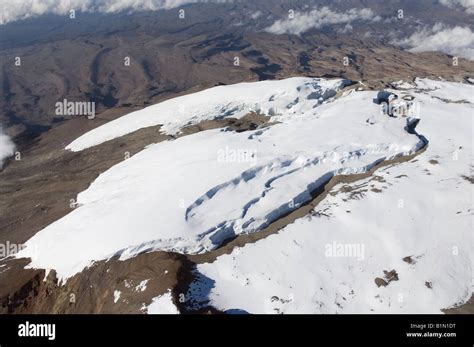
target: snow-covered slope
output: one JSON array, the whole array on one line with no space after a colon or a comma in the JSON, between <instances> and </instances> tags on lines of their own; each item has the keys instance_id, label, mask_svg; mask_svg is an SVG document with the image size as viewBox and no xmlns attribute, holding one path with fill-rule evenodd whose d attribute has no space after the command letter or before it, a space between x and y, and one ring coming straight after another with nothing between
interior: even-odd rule
<instances>
[{"instance_id":1,"label":"snow-covered slope","mask_svg":"<svg viewBox=\"0 0 474 347\"><path fill-rule=\"evenodd\" d=\"M144 307L144 311L149 314L179 314L177 307L173 304L171 290L169 290L165 293L152 299L152 303Z\"/></svg>"},{"instance_id":2,"label":"snow-covered slope","mask_svg":"<svg viewBox=\"0 0 474 347\"><path fill-rule=\"evenodd\" d=\"M366 312L387 313L440 313L441 309L465 302L472 294L474 242L473 235L473 183L474 179L473 148L474 87L466 85L417 79L417 85L410 90L417 98L420 105L421 121L416 129L430 140L427 150L412 161L381 169L372 177L352 184L335 186L323 203L319 205L315 216L299 219L278 233L255 243L234 250L231 254L219 257L214 263L198 265L198 279L191 287L189 295L196 307L212 305L218 309L256 313L362 313ZM376 286L375 278L388 282L383 271L397 271L398 280L391 280L387 286ZM470 103L451 103L463 99Z\"/></svg>"},{"instance_id":3,"label":"snow-covered slope","mask_svg":"<svg viewBox=\"0 0 474 347\"><path fill-rule=\"evenodd\" d=\"M423 141L415 134L407 132L407 119L382 116L378 106L372 102L376 92L354 92L322 102L312 93L331 95L340 87L341 81L328 81L313 79L294 78L278 82L262 83L273 88L262 88L261 82L244 85L245 95L252 99L252 104L267 105L269 95L275 95L273 102L286 110L278 118L281 123L253 131L237 133L221 129L211 130L152 145L134 156L116 165L98 177L88 189L78 195L78 206L71 213L42 230L27 242L27 247L20 257L33 248L37 251L31 266L56 269L59 277L66 278L81 270L93 261L107 258L118 253L125 259L145 250L165 250L190 253L198 253L212 250L228 238L238 234L255 232L312 198L310 192L334 175L364 172L382 160L412 153L423 146ZM236 86L213 88L223 95L226 88L234 90ZM245 115L249 107L238 112ZM335 87L327 90L318 85ZM212 102L217 103L215 95Z\"/></svg>"},{"instance_id":4,"label":"snow-covered slope","mask_svg":"<svg viewBox=\"0 0 474 347\"><path fill-rule=\"evenodd\" d=\"M417 78L414 82L415 88L412 88L419 92L424 92L429 93L430 96L448 100L452 102L473 102L474 95L473 88L468 85L461 85L455 82L441 81L436 81L428 79Z\"/></svg>"},{"instance_id":5,"label":"snow-covered slope","mask_svg":"<svg viewBox=\"0 0 474 347\"><path fill-rule=\"evenodd\" d=\"M126 115L97 128L81 136L66 147L67 150L78 151L127 134L142 128L159 125L163 125L161 130L168 134L176 134L183 126L196 124L202 121L227 117L239 118L245 115L251 110L276 117L272 120L277 120L279 115L287 118L292 115L310 112L313 106L332 96L350 81L344 80L326 80L298 77L277 81L267 81L244 83L226 86L220 86L165 101Z\"/></svg>"}]
</instances>

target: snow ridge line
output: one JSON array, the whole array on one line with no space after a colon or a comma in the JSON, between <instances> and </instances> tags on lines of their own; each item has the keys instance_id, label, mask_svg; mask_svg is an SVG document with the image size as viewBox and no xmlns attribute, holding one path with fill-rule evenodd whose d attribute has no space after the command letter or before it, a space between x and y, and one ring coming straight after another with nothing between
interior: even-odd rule
<instances>
[{"instance_id":1,"label":"snow ridge line","mask_svg":"<svg viewBox=\"0 0 474 347\"><path fill-rule=\"evenodd\" d=\"M365 166L357 169L353 168L352 172L347 172L347 169L341 168L327 172L309 184L306 189L292 199L293 207L286 203L274 209L264 217L258 220L252 218L239 225L239 220L245 216L252 205L262 198L272 189L271 183L280 177L285 176L309 166L321 163L324 156L316 157L297 168L277 175L269 179L265 184L265 189L261 192L259 197L254 198L245 204L242 212L239 218L223 221L191 239L176 238L172 239L157 239L117 251L114 255L125 259L131 254L155 251L158 243L160 251L174 251L187 255L196 255L203 254L217 250L224 244L235 238L246 235L259 233L263 230L270 227L274 223L300 210L311 203L327 190L328 186L333 186L332 182L342 180L346 177L357 176L356 180L362 179L370 175L381 166L410 160L425 150L428 143L426 137L417 133L415 129L419 122L419 118L408 118L405 130L409 133L417 136L420 140L413 149L408 152L400 152L389 157L382 157ZM192 211L216 195L220 189L253 179L257 176L257 172L269 167L275 168L275 162L244 171L240 176L216 186L199 198L186 209L185 217L187 221L195 216ZM352 156L358 156L368 153L367 149L352 151L340 161L346 160ZM288 167L298 159L280 161L276 167ZM259 223L256 227L248 228L254 222ZM196 248L196 243L200 244L200 248ZM179 243L181 247L175 247ZM268 183L270 187L266 188Z\"/></svg>"}]
</instances>

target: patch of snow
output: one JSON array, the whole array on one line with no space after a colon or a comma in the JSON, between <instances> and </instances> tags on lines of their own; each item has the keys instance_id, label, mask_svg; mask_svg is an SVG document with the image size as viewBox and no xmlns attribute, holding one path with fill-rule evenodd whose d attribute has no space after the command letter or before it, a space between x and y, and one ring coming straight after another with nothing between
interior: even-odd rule
<instances>
[{"instance_id":1,"label":"patch of snow","mask_svg":"<svg viewBox=\"0 0 474 347\"><path fill-rule=\"evenodd\" d=\"M396 90L397 89L403 90L412 89L417 86L414 83L402 80L398 80L400 81L392 82L391 85L394 86Z\"/></svg>"},{"instance_id":2,"label":"patch of snow","mask_svg":"<svg viewBox=\"0 0 474 347\"><path fill-rule=\"evenodd\" d=\"M144 292L142 291L146 290L147 284L149 280L147 279L142 281L135 287L135 291L137 291Z\"/></svg>"},{"instance_id":3,"label":"patch of snow","mask_svg":"<svg viewBox=\"0 0 474 347\"><path fill-rule=\"evenodd\" d=\"M117 290L115 290L114 293L114 303L117 303L121 296L121 292Z\"/></svg>"},{"instance_id":4,"label":"patch of snow","mask_svg":"<svg viewBox=\"0 0 474 347\"><path fill-rule=\"evenodd\" d=\"M49 274L51 271L51 269L45 269L45 274L43 280L43 282L46 282L48 278Z\"/></svg>"},{"instance_id":5,"label":"patch of snow","mask_svg":"<svg viewBox=\"0 0 474 347\"><path fill-rule=\"evenodd\" d=\"M462 84L454 82L442 81L438 81L422 78L415 78L416 89L427 92L432 96L452 101L454 102L464 100L474 104L474 93L471 86L465 86Z\"/></svg>"},{"instance_id":6,"label":"patch of snow","mask_svg":"<svg viewBox=\"0 0 474 347\"><path fill-rule=\"evenodd\" d=\"M172 298L171 290L170 289L164 294L153 298L152 303L146 307L146 312L149 314L179 314L179 310L177 308L174 304Z\"/></svg>"}]
</instances>

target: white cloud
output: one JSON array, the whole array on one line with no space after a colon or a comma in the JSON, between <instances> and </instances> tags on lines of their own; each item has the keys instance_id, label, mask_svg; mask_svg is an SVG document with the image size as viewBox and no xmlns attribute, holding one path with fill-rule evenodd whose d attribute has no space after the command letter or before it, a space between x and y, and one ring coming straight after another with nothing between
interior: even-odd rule
<instances>
[{"instance_id":1,"label":"white cloud","mask_svg":"<svg viewBox=\"0 0 474 347\"><path fill-rule=\"evenodd\" d=\"M11 140L7 135L3 134L1 127L0 128L0 169L2 168L4 159L14 154L15 146L13 142Z\"/></svg>"},{"instance_id":2,"label":"white cloud","mask_svg":"<svg viewBox=\"0 0 474 347\"><path fill-rule=\"evenodd\" d=\"M207 2L229 2L229 0L134 0L0 0L0 25L19 20L42 15L49 13L60 15L67 15L72 8L76 11L91 12L114 13L129 10L135 10L139 11L144 10L153 11L174 8L188 3Z\"/></svg>"},{"instance_id":3,"label":"white cloud","mask_svg":"<svg viewBox=\"0 0 474 347\"><path fill-rule=\"evenodd\" d=\"M259 18L262 14L262 12L261 11L257 11L253 13L250 16L251 18L255 20L255 19Z\"/></svg>"},{"instance_id":4,"label":"white cloud","mask_svg":"<svg viewBox=\"0 0 474 347\"><path fill-rule=\"evenodd\" d=\"M440 0L440 3L451 8L453 8L457 6L464 8L466 12L470 14L474 14L474 0Z\"/></svg>"},{"instance_id":5,"label":"white cloud","mask_svg":"<svg viewBox=\"0 0 474 347\"><path fill-rule=\"evenodd\" d=\"M323 7L314 9L308 12L294 12L294 18L279 19L270 26L265 29L265 31L276 34L294 34L298 35L313 28L320 28L328 25L335 24L350 23L357 20L374 21L379 21L381 18L373 13L371 9L359 9L353 8L345 12L335 12L327 7Z\"/></svg>"},{"instance_id":6,"label":"white cloud","mask_svg":"<svg viewBox=\"0 0 474 347\"><path fill-rule=\"evenodd\" d=\"M464 27L458 26L449 28L439 23L430 28L425 28L413 34L409 37L401 40L394 40L392 43L408 48L411 52L441 51L456 56L463 57L470 60L474 60L474 32L468 27Z\"/></svg>"}]
</instances>

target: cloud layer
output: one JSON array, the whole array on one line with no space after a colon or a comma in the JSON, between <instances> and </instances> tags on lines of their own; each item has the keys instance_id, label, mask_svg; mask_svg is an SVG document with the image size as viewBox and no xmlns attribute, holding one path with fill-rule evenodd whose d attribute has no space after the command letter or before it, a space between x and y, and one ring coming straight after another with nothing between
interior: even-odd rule
<instances>
[{"instance_id":1,"label":"cloud layer","mask_svg":"<svg viewBox=\"0 0 474 347\"><path fill-rule=\"evenodd\" d=\"M458 6L465 9L465 13L466 12L470 14L474 14L474 0L440 0L440 3L451 8Z\"/></svg>"},{"instance_id":2,"label":"cloud layer","mask_svg":"<svg viewBox=\"0 0 474 347\"><path fill-rule=\"evenodd\" d=\"M371 9L359 9L353 8L345 12L337 12L333 11L327 7L324 7L306 12L294 12L294 18L279 19L270 26L265 29L265 31L276 34L294 34L298 35L313 28L319 28L333 24L338 24L349 23L360 20L371 21L376 21L380 20L380 17L374 14Z\"/></svg>"},{"instance_id":3,"label":"cloud layer","mask_svg":"<svg viewBox=\"0 0 474 347\"><path fill-rule=\"evenodd\" d=\"M0 130L0 169L1 169L3 165L3 161L5 158L10 156L14 154L15 147L14 144L9 137L2 132L1 127Z\"/></svg>"},{"instance_id":4,"label":"cloud layer","mask_svg":"<svg viewBox=\"0 0 474 347\"><path fill-rule=\"evenodd\" d=\"M144 10L153 11L174 8L188 3L207 2L225 2L225 0L219 0L215 1L211 0L0 0L0 25L19 20L50 13L60 15L67 15L72 8L76 11L91 12L114 13L124 11L140 11Z\"/></svg>"},{"instance_id":5,"label":"cloud layer","mask_svg":"<svg viewBox=\"0 0 474 347\"><path fill-rule=\"evenodd\" d=\"M401 40L396 40L391 43L408 48L411 52L441 51L456 56L463 57L470 60L474 60L474 32L468 27L464 27L458 26L450 28L439 23L430 28L425 28L413 34L409 37Z\"/></svg>"}]
</instances>

